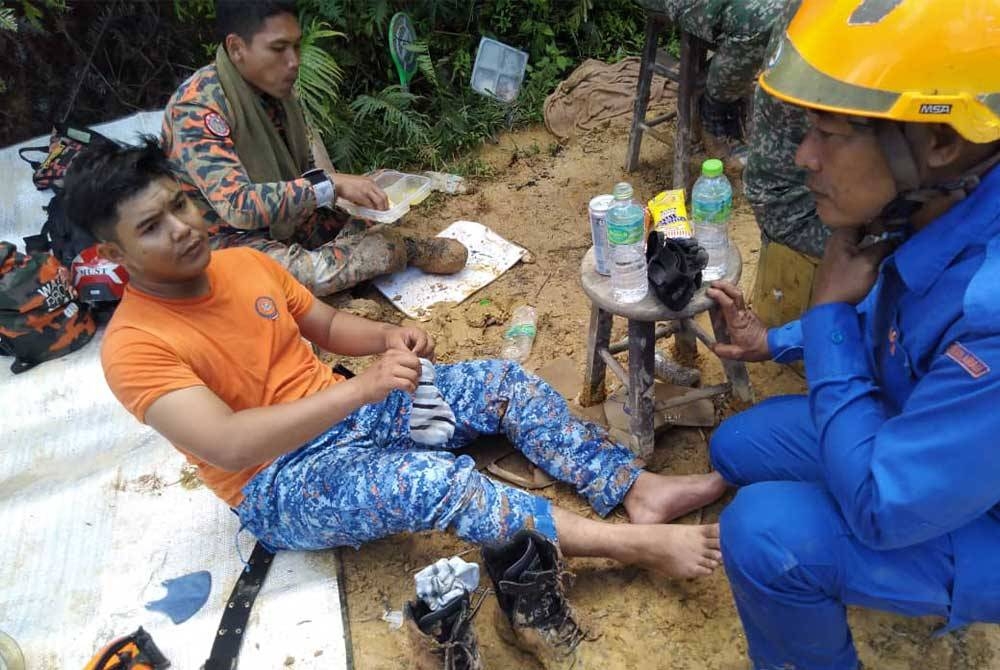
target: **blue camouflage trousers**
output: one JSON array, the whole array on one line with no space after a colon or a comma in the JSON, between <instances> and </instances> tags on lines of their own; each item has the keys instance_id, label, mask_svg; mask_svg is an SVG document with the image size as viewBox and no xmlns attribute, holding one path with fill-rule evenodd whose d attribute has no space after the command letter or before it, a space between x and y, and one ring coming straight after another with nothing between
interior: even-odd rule
<instances>
[{"instance_id":1,"label":"blue camouflage trousers","mask_svg":"<svg viewBox=\"0 0 1000 670\"><path fill-rule=\"evenodd\" d=\"M602 517L619 504L642 470L629 450L610 441L604 428L574 419L562 397L542 380L510 361L490 360L436 366L436 384L457 417L454 437L437 450L416 444L409 438L410 395L395 390L384 401L362 407L301 448L278 458L243 487L244 499L236 510L242 524L270 549L312 550L361 544L394 534L434 529L450 530L467 541L483 544L506 540L523 527L533 528L556 540L550 501L481 475L470 456L450 453L467 445L479 435L504 434L530 461L552 476L573 486Z\"/></svg>"}]
</instances>

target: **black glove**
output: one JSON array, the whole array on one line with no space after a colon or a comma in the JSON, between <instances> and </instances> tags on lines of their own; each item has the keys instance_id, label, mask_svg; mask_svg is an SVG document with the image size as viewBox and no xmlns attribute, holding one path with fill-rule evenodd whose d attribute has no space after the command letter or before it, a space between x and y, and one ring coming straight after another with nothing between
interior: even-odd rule
<instances>
[{"instance_id":1,"label":"black glove","mask_svg":"<svg viewBox=\"0 0 1000 670\"><path fill-rule=\"evenodd\" d=\"M648 278L657 297L666 306L673 311L680 311L685 307L701 284L702 278L702 271L708 262L708 253L692 238L669 238L658 231L654 231L649 234L646 253Z\"/></svg>"}]
</instances>

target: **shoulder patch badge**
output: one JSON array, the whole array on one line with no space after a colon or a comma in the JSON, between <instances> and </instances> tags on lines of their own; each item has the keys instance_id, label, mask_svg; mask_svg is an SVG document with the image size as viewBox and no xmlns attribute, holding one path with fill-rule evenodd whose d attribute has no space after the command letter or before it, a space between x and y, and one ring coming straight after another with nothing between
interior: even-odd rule
<instances>
[{"instance_id":1,"label":"shoulder patch badge","mask_svg":"<svg viewBox=\"0 0 1000 670\"><path fill-rule=\"evenodd\" d=\"M978 357L958 342L956 342L949 346L945 353L950 358L960 366L972 377L978 379L991 371L990 367Z\"/></svg>"},{"instance_id":2,"label":"shoulder patch badge","mask_svg":"<svg viewBox=\"0 0 1000 670\"><path fill-rule=\"evenodd\" d=\"M231 132L230 125L219 113L211 112L204 117L204 123L207 130L212 134L220 138L230 137Z\"/></svg>"},{"instance_id":3,"label":"shoulder patch badge","mask_svg":"<svg viewBox=\"0 0 1000 670\"><path fill-rule=\"evenodd\" d=\"M256 299L255 304L255 310L260 317L270 320L275 320L279 317L279 312L276 304L274 300L268 296L261 296Z\"/></svg>"}]
</instances>

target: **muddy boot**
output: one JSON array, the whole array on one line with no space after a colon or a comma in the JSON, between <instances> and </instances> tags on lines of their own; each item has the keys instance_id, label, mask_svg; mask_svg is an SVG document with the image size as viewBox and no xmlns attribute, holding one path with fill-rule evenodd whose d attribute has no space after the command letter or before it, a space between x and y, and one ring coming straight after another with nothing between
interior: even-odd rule
<instances>
[{"instance_id":1,"label":"muddy boot","mask_svg":"<svg viewBox=\"0 0 1000 670\"><path fill-rule=\"evenodd\" d=\"M746 165L748 150L744 141L743 119L745 106L743 101L729 102L717 101L706 93L700 97L698 104L702 127L702 139L707 156L721 159L730 171L741 172Z\"/></svg>"},{"instance_id":2,"label":"muddy boot","mask_svg":"<svg viewBox=\"0 0 1000 670\"><path fill-rule=\"evenodd\" d=\"M477 638L471 622L475 612L471 608L468 594L454 599L443 608L432 611L422 599L404 604L404 622L411 649L411 669L416 670L482 670Z\"/></svg>"},{"instance_id":3,"label":"muddy boot","mask_svg":"<svg viewBox=\"0 0 1000 670\"><path fill-rule=\"evenodd\" d=\"M559 551L553 543L536 531L522 529L508 543L495 547L484 547L482 551L484 565L492 580L499 603L498 631L503 639L536 657L546 669L585 670L591 666L581 656L585 635L564 595L563 573Z\"/></svg>"},{"instance_id":4,"label":"muddy boot","mask_svg":"<svg viewBox=\"0 0 1000 670\"><path fill-rule=\"evenodd\" d=\"M442 237L422 238L404 237L409 265L431 274L453 274L459 272L465 267L468 256L468 249L457 240Z\"/></svg>"}]
</instances>

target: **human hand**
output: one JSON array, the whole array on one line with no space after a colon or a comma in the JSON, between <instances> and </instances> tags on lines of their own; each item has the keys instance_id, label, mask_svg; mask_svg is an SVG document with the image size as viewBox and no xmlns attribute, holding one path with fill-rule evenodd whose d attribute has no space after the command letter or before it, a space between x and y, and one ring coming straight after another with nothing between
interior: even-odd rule
<instances>
[{"instance_id":1,"label":"human hand","mask_svg":"<svg viewBox=\"0 0 1000 670\"><path fill-rule=\"evenodd\" d=\"M371 209L383 211L389 208L389 200L384 191L369 177L338 173L330 176L335 185L338 198L343 198L359 206Z\"/></svg>"},{"instance_id":2,"label":"human hand","mask_svg":"<svg viewBox=\"0 0 1000 670\"><path fill-rule=\"evenodd\" d=\"M718 303L731 339L731 343L716 343L712 348L713 352L722 358L751 362L770 360L771 356L767 340L767 329L754 312L747 308L742 291L737 286L725 281L714 281L705 293Z\"/></svg>"},{"instance_id":3,"label":"human hand","mask_svg":"<svg viewBox=\"0 0 1000 670\"><path fill-rule=\"evenodd\" d=\"M410 393L415 393L420 376L421 366L417 355L409 351L397 349L390 349L381 356L362 373L355 378L361 386L365 404L383 401L390 392L397 389Z\"/></svg>"},{"instance_id":4,"label":"human hand","mask_svg":"<svg viewBox=\"0 0 1000 670\"><path fill-rule=\"evenodd\" d=\"M864 228L839 228L834 230L826 245L823 258L818 268L814 285L813 306L830 303L845 302L854 305L861 301L869 292L877 279L880 263L893 248L894 242L887 240L882 240L862 249L858 246L865 234Z\"/></svg>"},{"instance_id":5,"label":"human hand","mask_svg":"<svg viewBox=\"0 0 1000 670\"><path fill-rule=\"evenodd\" d=\"M411 352L422 358L433 360L435 343L433 338L423 329L416 327L396 327L387 331L385 338L385 350L391 350L396 349Z\"/></svg>"}]
</instances>

